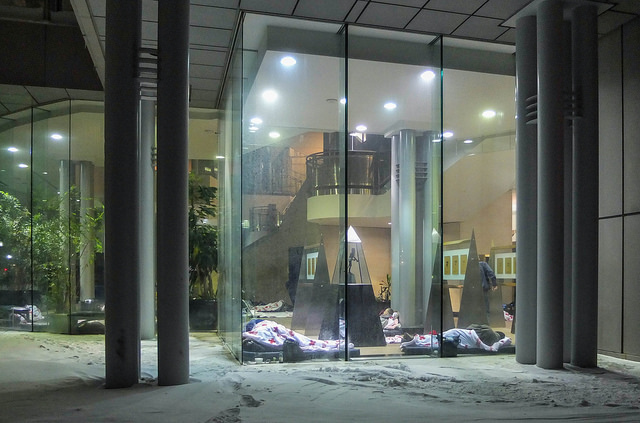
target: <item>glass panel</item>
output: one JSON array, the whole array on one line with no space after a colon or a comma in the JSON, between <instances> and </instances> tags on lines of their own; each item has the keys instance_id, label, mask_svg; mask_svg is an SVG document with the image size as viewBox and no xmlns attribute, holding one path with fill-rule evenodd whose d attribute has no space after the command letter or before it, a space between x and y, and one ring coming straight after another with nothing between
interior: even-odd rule
<instances>
[{"instance_id":1,"label":"glass panel","mask_svg":"<svg viewBox=\"0 0 640 423\"><path fill-rule=\"evenodd\" d=\"M36 301L33 297L31 273L31 229L30 225L31 191L31 128L32 114L31 109L0 118L0 267L0 327L21 330L31 330L31 312L28 306L33 305Z\"/></svg>"},{"instance_id":2,"label":"glass panel","mask_svg":"<svg viewBox=\"0 0 640 423\"><path fill-rule=\"evenodd\" d=\"M347 328L350 339L360 351L360 356L387 356L419 353L436 355L436 337L417 345L415 340L432 331L440 332L441 326L439 271L436 265L440 228L439 213L439 188L440 80L440 49L437 37L350 27L348 35L348 131L347 182L348 232L345 252L347 271Z\"/></svg>"},{"instance_id":3,"label":"glass panel","mask_svg":"<svg viewBox=\"0 0 640 423\"><path fill-rule=\"evenodd\" d=\"M510 317L502 311L514 300L515 288L515 134L514 72L513 48L458 40L445 40L444 57L444 84L443 175L444 233L443 263L444 278L458 329L466 329L473 325L481 325L473 331L486 344L493 345L503 333L512 338ZM476 57L479 52L488 60L471 62L460 58ZM492 290L492 273L496 278L496 289ZM504 339L499 346L508 342Z\"/></svg>"},{"instance_id":4,"label":"glass panel","mask_svg":"<svg viewBox=\"0 0 640 423\"><path fill-rule=\"evenodd\" d=\"M241 159L242 95L243 62L242 47L243 33L241 27L234 47L230 71L225 85L224 102L224 113L221 125L218 166L219 170L219 264L218 268L219 274L218 294L219 302L219 333L237 358L241 360L242 350L241 328L245 309L242 305L241 284L241 218L240 207L241 189L239 172Z\"/></svg>"},{"instance_id":5,"label":"glass panel","mask_svg":"<svg viewBox=\"0 0 640 423\"><path fill-rule=\"evenodd\" d=\"M244 319L258 318L267 320L244 328L243 361L295 361L310 358L335 358L345 356L340 347L342 308L339 280L331 280L336 264L341 261L339 251L344 239L344 140L343 131L344 87L343 35L338 35L341 26L254 15L247 15L244 24L244 71L242 135L242 263L243 299L250 314ZM285 342L284 331L293 331L294 342ZM328 194L318 197L318 191Z\"/></svg>"}]
</instances>

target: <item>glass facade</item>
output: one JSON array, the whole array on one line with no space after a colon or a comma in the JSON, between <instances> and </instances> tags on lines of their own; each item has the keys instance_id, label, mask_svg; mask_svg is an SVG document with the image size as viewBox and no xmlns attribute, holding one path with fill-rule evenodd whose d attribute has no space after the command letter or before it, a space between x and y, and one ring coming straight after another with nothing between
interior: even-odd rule
<instances>
[{"instance_id":1,"label":"glass facade","mask_svg":"<svg viewBox=\"0 0 640 423\"><path fill-rule=\"evenodd\" d=\"M103 164L103 108L101 103L77 101L64 101L57 103L33 108L1 118L0 140L2 195L2 247L3 272L0 290L1 323L3 327L20 330L49 331L61 333L103 333L104 308L104 284L102 268Z\"/></svg>"},{"instance_id":2,"label":"glass facade","mask_svg":"<svg viewBox=\"0 0 640 423\"><path fill-rule=\"evenodd\" d=\"M479 324L513 336L502 309L513 300L515 281L515 169L514 62L510 52L479 43L429 36L247 14L241 25L226 86L225 125L219 152L225 157L226 181L220 185L225 219L221 290L226 292L224 309L230 311L242 306L242 325L227 314L219 330L236 355L246 361L295 361L310 358L355 359L359 357L442 354L449 331ZM480 271L467 272L479 266L480 256L495 270L497 290L485 291L477 287Z\"/></svg>"}]
</instances>

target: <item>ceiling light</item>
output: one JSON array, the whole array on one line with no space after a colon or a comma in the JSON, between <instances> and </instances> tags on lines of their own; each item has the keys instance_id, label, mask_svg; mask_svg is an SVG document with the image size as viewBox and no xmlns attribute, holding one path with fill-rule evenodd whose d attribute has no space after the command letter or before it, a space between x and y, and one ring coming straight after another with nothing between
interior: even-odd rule
<instances>
[{"instance_id":1,"label":"ceiling light","mask_svg":"<svg viewBox=\"0 0 640 423\"><path fill-rule=\"evenodd\" d=\"M427 70L420 75L421 78L426 81L430 81L434 79L436 75L435 74L433 71L429 70Z\"/></svg>"},{"instance_id":2,"label":"ceiling light","mask_svg":"<svg viewBox=\"0 0 640 423\"><path fill-rule=\"evenodd\" d=\"M355 127L356 131L361 132L365 132L367 129L368 128L364 125L359 125Z\"/></svg>"},{"instance_id":3,"label":"ceiling light","mask_svg":"<svg viewBox=\"0 0 640 423\"><path fill-rule=\"evenodd\" d=\"M10 147L6 149L10 152L17 152L18 150L18 148L14 147Z\"/></svg>"},{"instance_id":4,"label":"ceiling light","mask_svg":"<svg viewBox=\"0 0 640 423\"><path fill-rule=\"evenodd\" d=\"M441 142L441 139L435 139L431 142L437 143Z\"/></svg>"},{"instance_id":5,"label":"ceiling light","mask_svg":"<svg viewBox=\"0 0 640 423\"><path fill-rule=\"evenodd\" d=\"M226 157L219 155L218 155L214 158L219 159L223 159Z\"/></svg>"},{"instance_id":6,"label":"ceiling light","mask_svg":"<svg viewBox=\"0 0 640 423\"><path fill-rule=\"evenodd\" d=\"M384 108L388 110L393 110L398 106L394 103L392 102L386 102L388 103L384 104Z\"/></svg>"},{"instance_id":7,"label":"ceiling light","mask_svg":"<svg viewBox=\"0 0 640 423\"><path fill-rule=\"evenodd\" d=\"M269 133L269 137L273 139L276 139L280 137L280 133L276 132L277 131L273 131Z\"/></svg>"},{"instance_id":8,"label":"ceiling light","mask_svg":"<svg viewBox=\"0 0 640 423\"><path fill-rule=\"evenodd\" d=\"M255 132L259 130L259 127L258 127L254 125L250 125L248 128L250 132Z\"/></svg>"},{"instance_id":9,"label":"ceiling light","mask_svg":"<svg viewBox=\"0 0 640 423\"><path fill-rule=\"evenodd\" d=\"M284 56L280 61L281 64L286 67L290 67L296 64L296 59L290 56Z\"/></svg>"},{"instance_id":10,"label":"ceiling light","mask_svg":"<svg viewBox=\"0 0 640 423\"><path fill-rule=\"evenodd\" d=\"M44 175L48 175L48 172L47 171L43 171L42 174Z\"/></svg>"},{"instance_id":11,"label":"ceiling light","mask_svg":"<svg viewBox=\"0 0 640 423\"><path fill-rule=\"evenodd\" d=\"M345 105L347 101L346 98L341 98L340 101L340 103L344 105L344 103Z\"/></svg>"},{"instance_id":12,"label":"ceiling light","mask_svg":"<svg viewBox=\"0 0 640 423\"><path fill-rule=\"evenodd\" d=\"M64 137L63 136L57 133L55 133L50 136L53 140L60 140Z\"/></svg>"},{"instance_id":13,"label":"ceiling light","mask_svg":"<svg viewBox=\"0 0 640 423\"><path fill-rule=\"evenodd\" d=\"M453 132L449 131L447 131L443 133L443 137L446 138L450 138L454 135Z\"/></svg>"},{"instance_id":14,"label":"ceiling light","mask_svg":"<svg viewBox=\"0 0 640 423\"><path fill-rule=\"evenodd\" d=\"M262 98L266 101L270 103L275 101L278 97L277 91L269 89L271 90L267 90L262 93Z\"/></svg>"},{"instance_id":15,"label":"ceiling light","mask_svg":"<svg viewBox=\"0 0 640 423\"><path fill-rule=\"evenodd\" d=\"M496 116L496 112L493 110L486 110L482 112L482 116L485 118L492 118Z\"/></svg>"},{"instance_id":16,"label":"ceiling light","mask_svg":"<svg viewBox=\"0 0 640 423\"><path fill-rule=\"evenodd\" d=\"M258 117L253 117L255 118L251 118L250 121L252 124L259 125L263 123L263 121L262 119Z\"/></svg>"},{"instance_id":17,"label":"ceiling light","mask_svg":"<svg viewBox=\"0 0 640 423\"><path fill-rule=\"evenodd\" d=\"M469 144L473 143L473 140L469 139L465 140L464 141L465 144Z\"/></svg>"},{"instance_id":18,"label":"ceiling light","mask_svg":"<svg viewBox=\"0 0 640 423\"><path fill-rule=\"evenodd\" d=\"M21 163L17 165L19 166L17 167L23 168L27 168L28 166L27 164Z\"/></svg>"}]
</instances>

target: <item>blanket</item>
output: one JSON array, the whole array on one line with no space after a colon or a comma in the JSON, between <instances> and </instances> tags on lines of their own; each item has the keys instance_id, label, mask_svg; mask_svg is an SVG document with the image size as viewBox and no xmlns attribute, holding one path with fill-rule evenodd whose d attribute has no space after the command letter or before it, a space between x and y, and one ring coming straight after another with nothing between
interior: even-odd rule
<instances>
[{"instance_id":1,"label":"blanket","mask_svg":"<svg viewBox=\"0 0 640 423\"><path fill-rule=\"evenodd\" d=\"M273 321L265 320L261 320L249 326L248 324L245 332L243 332L243 339L249 339L259 344L267 346L271 348L282 348L286 340L294 340L300 347L304 351L336 351L344 348L345 344L343 340L315 340L307 337ZM353 348L353 344L349 343L349 349Z\"/></svg>"},{"instance_id":2,"label":"blanket","mask_svg":"<svg viewBox=\"0 0 640 423\"><path fill-rule=\"evenodd\" d=\"M484 344L478 335L474 330L466 329L451 329L443 332L443 338L458 339L457 348L462 350L469 349L481 349L486 351L495 352L504 346L511 345L511 339L507 337L501 339L491 345ZM438 336L430 334L424 335L415 335L412 340L401 344L401 348L412 346L430 348L435 349L439 348Z\"/></svg>"}]
</instances>

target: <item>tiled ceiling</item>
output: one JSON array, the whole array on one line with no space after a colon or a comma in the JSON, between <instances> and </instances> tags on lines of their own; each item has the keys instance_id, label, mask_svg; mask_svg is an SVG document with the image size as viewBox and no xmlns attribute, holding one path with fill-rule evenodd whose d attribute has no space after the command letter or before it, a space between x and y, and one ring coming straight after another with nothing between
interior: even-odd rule
<instances>
[{"instance_id":1,"label":"tiled ceiling","mask_svg":"<svg viewBox=\"0 0 640 423\"><path fill-rule=\"evenodd\" d=\"M235 28L241 11L254 12L330 22L358 24L364 26L432 34L442 34L454 37L513 45L515 41L515 30L508 20L521 10L538 0L191 0L190 42L190 81L192 88L191 107L216 108ZM100 78L104 78L105 5L105 0L70 0ZM604 34L640 15L640 0L600 0L598 32ZM142 43L144 47L157 47L157 0L143 0ZM33 89L23 87L21 94L0 89L0 115L23 104L33 104L38 98ZM62 96L71 96L76 93L56 92Z\"/></svg>"}]
</instances>

